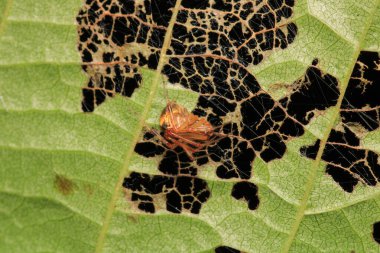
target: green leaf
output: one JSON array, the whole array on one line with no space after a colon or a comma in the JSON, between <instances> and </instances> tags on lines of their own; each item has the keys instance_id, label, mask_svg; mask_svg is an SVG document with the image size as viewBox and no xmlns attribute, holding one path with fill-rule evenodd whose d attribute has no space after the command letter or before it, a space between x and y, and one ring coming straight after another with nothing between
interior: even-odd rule
<instances>
[{"instance_id":1,"label":"green leaf","mask_svg":"<svg viewBox=\"0 0 380 253\"><path fill-rule=\"evenodd\" d=\"M380 52L380 0L356 1L296 0L292 20L298 27L297 38L285 50L276 49L257 65L248 67L263 88L277 100L288 93L287 89L277 89L275 84L290 84L302 76L315 58L319 59L318 68L339 80L340 97L337 105L329 108L312 119L305 127L305 135L289 140L284 157L267 162L257 157L253 163L254 175L248 180L257 185L260 204L256 210L248 210L247 203L231 197L231 191L237 179L223 180L215 175L215 166L206 165L199 172L199 177L207 181L211 195L198 214L187 212L175 214L161 208L154 215L139 211L125 194L121 182L133 171L157 175L162 173L158 171L159 157L149 159L134 153L135 144L141 140L144 126L158 126L158 118L166 103L164 82L166 78L160 73L168 58L162 54L155 72L145 67L141 69L143 83L129 99L118 95L107 100L92 113L83 113L81 109L82 91L88 80L81 68L81 59L77 49L78 37L75 19L83 3L76 0L0 0L0 245L0 252L212 252L215 248L224 245L246 252L379 252L379 245L372 238L373 224L380 220L380 186L371 187L360 182L351 194L344 191L325 171L328 164L322 156L330 134L340 122L340 106L358 56L362 50ZM197 93L176 86L169 89L168 96L191 109L195 107L198 97ZM361 140L360 147L379 153L380 129L367 133ZM314 144L318 139L322 141L314 160L300 155L300 148ZM172 34L170 21L162 51L166 53ZM171 19L175 20L180 1L178 0Z\"/></svg>"}]
</instances>

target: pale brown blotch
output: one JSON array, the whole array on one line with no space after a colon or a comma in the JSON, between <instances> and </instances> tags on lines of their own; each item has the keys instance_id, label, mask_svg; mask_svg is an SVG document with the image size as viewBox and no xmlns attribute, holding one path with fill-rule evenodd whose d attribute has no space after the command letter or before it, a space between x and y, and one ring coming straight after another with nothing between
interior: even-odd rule
<instances>
[{"instance_id":1,"label":"pale brown blotch","mask_svg":"<svg viewBox=\"0 0 380 253\"><path fill-rule=\"evenodd\" d=\"M55 187L61 194L66 195L72 194L76 188L76 184L71 180L61 175L56 174L58 175L55 176L54 185Z\"/></svg>"}]
</instances>

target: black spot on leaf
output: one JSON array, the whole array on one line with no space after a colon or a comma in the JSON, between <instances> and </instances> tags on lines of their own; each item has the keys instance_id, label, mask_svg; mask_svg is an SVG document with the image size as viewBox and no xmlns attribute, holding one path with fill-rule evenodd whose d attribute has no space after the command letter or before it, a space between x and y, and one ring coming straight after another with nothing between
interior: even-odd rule
<instances>
[{"instance_id":1,"label":"black spot on leaf","mask_svg":"<svg viewBox=\"0 0 380 253\"><path fill-rule=\"evenodd\" d=\"M61 175L56 175L55 177L54 184L55 188L62 194L64 195L68 195L73 193L76 187L76 184L71 180Z\"/></svg>"}]
</instances>

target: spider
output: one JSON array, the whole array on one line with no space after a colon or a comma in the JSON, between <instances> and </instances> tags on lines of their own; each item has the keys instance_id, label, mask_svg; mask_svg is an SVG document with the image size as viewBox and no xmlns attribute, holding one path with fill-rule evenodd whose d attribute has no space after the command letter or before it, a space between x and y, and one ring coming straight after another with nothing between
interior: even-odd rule
<instances>
[{"instance_id":1,"label":"spider","mask_svg":"<svg viewBox=\"0 0 380 253\"><path fill-rule=\"evenodd\" d=\"M208 122L206 118L199 117L190 112L184 107L172 101L169 101L163 111L160 117L160 126L163 131L163 135L154 130L153 133L158 136L164 145L173 150L178 147L181 147L190 159L194 161L194 153L216 142L219 139L214 137L219 136L219 134L215 132L215 128Z\"/></svg>"}]
</instances>

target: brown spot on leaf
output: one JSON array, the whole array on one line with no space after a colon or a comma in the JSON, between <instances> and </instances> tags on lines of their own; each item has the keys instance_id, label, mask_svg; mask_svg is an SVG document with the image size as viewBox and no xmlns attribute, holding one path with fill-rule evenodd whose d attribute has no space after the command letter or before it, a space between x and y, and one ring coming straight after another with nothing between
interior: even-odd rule
<instances>
[{"instance_id":1,"label":"brown spot on leaf","mask_svg":"<svg viewBox=\"0 0 380 253\"><path fill-rule=\"evenodd\" d=\"M58 191L64 195L68 195L73 193L76 187L76 185L69 179L61 175L56 175L55 178L54 183L55 187Z\"/></svg>"},{"instance_id":2,"label":"brown spot on leaf","mask_svg":"<svg viewBox=\"0 0 380 253\"><path fill-rule=\"evenodd\" d=\"M94 191L93 187L89 184L85 184L84 186L84 190L85 192L89 197L93 195Z\"/></svg>"},{"instance_id":3,"label":"brown spot on leaf","mask_svg":"<svg viewBox=\"0 0 380 253\"><path fill-rule=\"evenodd\" d=\"M127 219L133 223L137 223L139 218L138 219L138 215L132 214L126 214Z\"/></svg>"}]
</instances>

